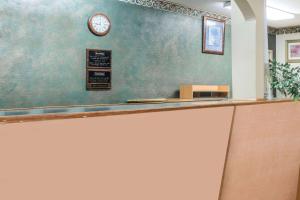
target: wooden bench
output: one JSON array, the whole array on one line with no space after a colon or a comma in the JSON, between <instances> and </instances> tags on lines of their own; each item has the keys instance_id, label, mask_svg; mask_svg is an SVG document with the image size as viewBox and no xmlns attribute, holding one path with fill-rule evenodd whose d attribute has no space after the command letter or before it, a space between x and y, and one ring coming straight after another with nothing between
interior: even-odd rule
<instances>
[{"instance_id":1,"label":"wooden bench","mask_svg":"<svg viewBox=\"0 0 300 200\"><path fill-rule=\"evenodd\" d=\"M207 94L208 92L210 95L210 97L223 98L228 98L229 96L230 89L228 85L181 85L180 88L180 99L192 99L194 98L194 94L195 92L199 93L199 97L208 97ZM206 96L205 96L201 94L206 94Z\"/></svg>"}]
</instances>

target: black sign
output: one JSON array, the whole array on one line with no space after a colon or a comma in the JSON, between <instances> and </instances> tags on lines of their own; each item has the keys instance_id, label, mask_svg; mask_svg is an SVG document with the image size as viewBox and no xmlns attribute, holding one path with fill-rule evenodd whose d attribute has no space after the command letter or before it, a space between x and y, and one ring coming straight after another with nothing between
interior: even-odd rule
<instances>
[{"instance_id":1,"label":"black sign","mask_svg":"<svg viewBox=\"0 0 300 200\"><path fill-rule=\"evenodd\" d=\"M111 56L112 52L109 50L103 50L87 49L87 67L104 68L111 68Z\"/></svg>"},{"instance_id":2,"label":"black sign","mask_svg":"<svg viewBox=\"0 0 300 200\"><path fill-rule=\"evenodd\" d=\"M87 72L87 89L89 90L96 89L111 89L111 71L103 71L88 69Z\"/></svg>"}]
</instances>

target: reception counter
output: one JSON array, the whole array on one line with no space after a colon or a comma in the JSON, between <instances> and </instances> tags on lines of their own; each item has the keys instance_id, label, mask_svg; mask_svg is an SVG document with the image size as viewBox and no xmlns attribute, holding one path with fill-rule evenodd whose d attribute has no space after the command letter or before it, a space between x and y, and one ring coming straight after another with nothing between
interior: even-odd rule
<instances>
[{"instance_id":1,"label":"reception counter","mask_svg":"<svg viewBox=\"0 0 300 200\"><path fill-rule=\"evenodd\" d=\"M99 106L71 107L67 112L58 108L39 108L28 110L8 110L2 111L0 130L0 199L10 200L25 199L35 200L70 199L141 200L166 199L179 200L185 199L194 200L296 200L298 184L300 157L300 103L287 100L275 100L273 101L230 101L208 102L188 102L163 104ZM54 113L46 109L56 109Z\"/></svg>"}]
</instances>

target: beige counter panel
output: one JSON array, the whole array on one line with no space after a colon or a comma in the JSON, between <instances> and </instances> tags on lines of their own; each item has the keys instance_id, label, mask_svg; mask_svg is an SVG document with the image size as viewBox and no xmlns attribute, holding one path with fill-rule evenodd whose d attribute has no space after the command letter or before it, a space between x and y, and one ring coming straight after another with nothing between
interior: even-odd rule
<instances>
[{"instance_id":1,"label":"beige counter panel","mask_svg":"<svg viewBox=\"0 0 300 200\"><path fill-rule=\"evenodd\" d=\"M237 106L230 146L228 159L223 187L221 200L295 200L297 193L297 186L299 174L300 158L300 104L294 102L290 103L270 104L261 105Z\"/></svg>"},{"instance_id":2,"label":"beige counter panel","mask_svg":"<svg viewBox=\"0 0 300 200\"><path fill-rule=\"evenodd\" d=\"M222 107L180 110L174 111L146 113L77 119L45 121L0 125L0 199L7 200L95 200L185 200L214 200L218 199L234 107Z\"/></svg>"},{"instance_id":3,"label":"beige counter panel","mask_svg":"<svg viewBox=\"0 0 300 200\"><path fill-rule=\"evenodd\" d=\"M46 116L46 120L52 119L52 121L39 121L40 119L28 119L27 123L5 123L0 126L0 199L11 200L61 200L69 199L142 200L169 200L195 200L296 200L297 195L300 160L300 103L288 101L272 101L270 102L245 102L216 104L210 103L188 107L133 111L101 112L92 114L86 118L73 119L80 116L65 116L69 120Z\"/></svg>"}]
</instances>

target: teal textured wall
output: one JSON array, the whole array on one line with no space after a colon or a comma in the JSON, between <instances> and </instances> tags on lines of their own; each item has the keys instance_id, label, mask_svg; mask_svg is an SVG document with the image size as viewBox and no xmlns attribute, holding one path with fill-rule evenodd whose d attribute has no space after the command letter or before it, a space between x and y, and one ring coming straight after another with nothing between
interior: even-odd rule
<instances>
[{"instance_id":1,"label":"teal textured wall","mask_svg":"<svg viewBox=\"0 0 300 200\"><path fill-rule=\"evenodd\" d=\"M117 103L136 98L163 98L176 97L178 93L179 85L183 83L208 84L231 84L231 37L230 26L227 26L226 35L225 52L224 56L201 54L201 19L129 4L115 0L33 0L29 1L19 0L0 0L0 108L7 108L64 105L84 104ZM111 49L113 53L113 76L112 91L85 91L85 48ZM108 15L112 23L111 33L105 37L97 37L91 34L87 27L87 18L96 12L102 12Z\"/></svg>"}]
</instances>

